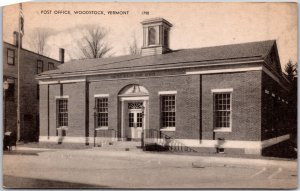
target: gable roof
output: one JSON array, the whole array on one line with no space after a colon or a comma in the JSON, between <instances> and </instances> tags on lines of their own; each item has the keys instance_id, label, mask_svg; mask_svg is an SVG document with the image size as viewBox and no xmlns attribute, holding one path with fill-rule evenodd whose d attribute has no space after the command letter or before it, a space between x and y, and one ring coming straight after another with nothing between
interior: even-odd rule
<instances>
[{"instance_id":1,"label":"gable roof","mask_svg":"<svg viewBox=\"0 0 300 191\"><path fill-rule=\"evenodd\" d=\"M165 67L177 65L183 66L195 62L207 65L214 62L234 62L242 60L255 60L264 59L268 55L275 43L275 40L269 40L267 41L263 41L219 46L190 49L177 50L164 54L148 56L134 55L136 56L123 56L108 58L90 59L69 61L61 65L55 70L44 72L38 75L42 77L43 75L50 76L58 74L74 73L91 71L104 72L119 70L123 72L126 71L130 72L134 68L147 69L149 68L154 69L158 69L161 67Z\"/></svg>"},{"instance_id":2,"label":"gable roof","mask_svg":"<svg viewBox=\"0 0 300 191\"><path fill-rule=\"evenodd\" d=\"M37 55L44 58L52 60L59 63L63 63L61 61L53 58L51 58L47 56L40 54L24 48L22 47L20 47L21 52L22 51L25 51L35 55ZM19 47L11 43L3 41L4 44L8 44L7 45L16 49Z\"/></svg>"}]
</instances>

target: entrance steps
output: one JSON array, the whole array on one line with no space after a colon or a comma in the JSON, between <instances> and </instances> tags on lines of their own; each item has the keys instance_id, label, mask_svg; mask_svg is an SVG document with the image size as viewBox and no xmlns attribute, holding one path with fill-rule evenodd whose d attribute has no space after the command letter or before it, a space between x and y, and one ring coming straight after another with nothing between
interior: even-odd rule
<instances>
[{"instance_id":1,"label":"entrance steps","mask_svg":"<svg viewBox=\"0 0 300 191\"><path fill-rule=\"evenodd\" d=\"M112 141L108 142L105 142L97 143L94 149L98 150L113 151L142 151L141 144L141 142L139 141Z\"/></svg>"}]
</instances>

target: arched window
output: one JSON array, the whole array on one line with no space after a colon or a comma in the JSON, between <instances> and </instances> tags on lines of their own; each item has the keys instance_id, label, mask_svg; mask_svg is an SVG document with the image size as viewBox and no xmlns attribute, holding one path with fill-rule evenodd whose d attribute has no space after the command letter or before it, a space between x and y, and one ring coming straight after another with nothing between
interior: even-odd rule
<instances>
[{"instance_id":1,"label":"arched window","mask_svg":"<svg viewBox=\"0 0 300 191\"><path fill-rule=\"evenodd\" d=\"M151 27L149 29L148 35L148 39L149 45L154 45L156 40L156 32L155 28Z\"/></svg>"}]
</instances>

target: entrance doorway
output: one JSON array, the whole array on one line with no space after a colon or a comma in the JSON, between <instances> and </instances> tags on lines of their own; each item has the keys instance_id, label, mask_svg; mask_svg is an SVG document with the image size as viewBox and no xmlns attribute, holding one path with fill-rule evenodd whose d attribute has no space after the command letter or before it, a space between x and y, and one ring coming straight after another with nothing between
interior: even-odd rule
<instances>
[{"instance_id":1,"label":"entrance doorway","mask_svg":"<svg viewBox=\"0 0 300 191\"><path fill-rule=\"evenodd\" d=\"M128 102L128 118L127 123L128 121L127 130L127 138L130 140L140 140L142 135L143 127L143 117L144 113L143 112L144 107L143 106L143 102Z\"/></svg>"},{"instance_id":2,"label":"entrance doorway","mask_svg":"<svg viewBox=\"0 0 300 191\"><path fill-rule=\"evenodd\" d=\"M119 133L118 136L120 140L130 140L143 141L143 133L149 126L148 106L149 104L149 94L148 90L144 87L137 84L130 84L121 89L122 90L118 93L119 101L119 122L120 126L118 128Z\"/></svg>"}]
</instances>

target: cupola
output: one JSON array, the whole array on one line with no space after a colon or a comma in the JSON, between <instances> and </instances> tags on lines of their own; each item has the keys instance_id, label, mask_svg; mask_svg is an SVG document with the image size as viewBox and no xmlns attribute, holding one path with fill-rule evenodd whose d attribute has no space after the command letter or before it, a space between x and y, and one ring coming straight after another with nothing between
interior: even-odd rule
<instances>
[{"instance_id":1,"label":"cupola","mask_svg":"<svg viewBox=\"0 0 300 191\"><path fill-rule=\"evenodd\" d=\"M143 26L143 41L142 54L143 56L150 55L162 54L170 51L169 46L169 39L170 29L173 25L166 20L162 18L152 18L154 19L149 19L142 22L141 22Z\"/></svg>"}]
</instances>

